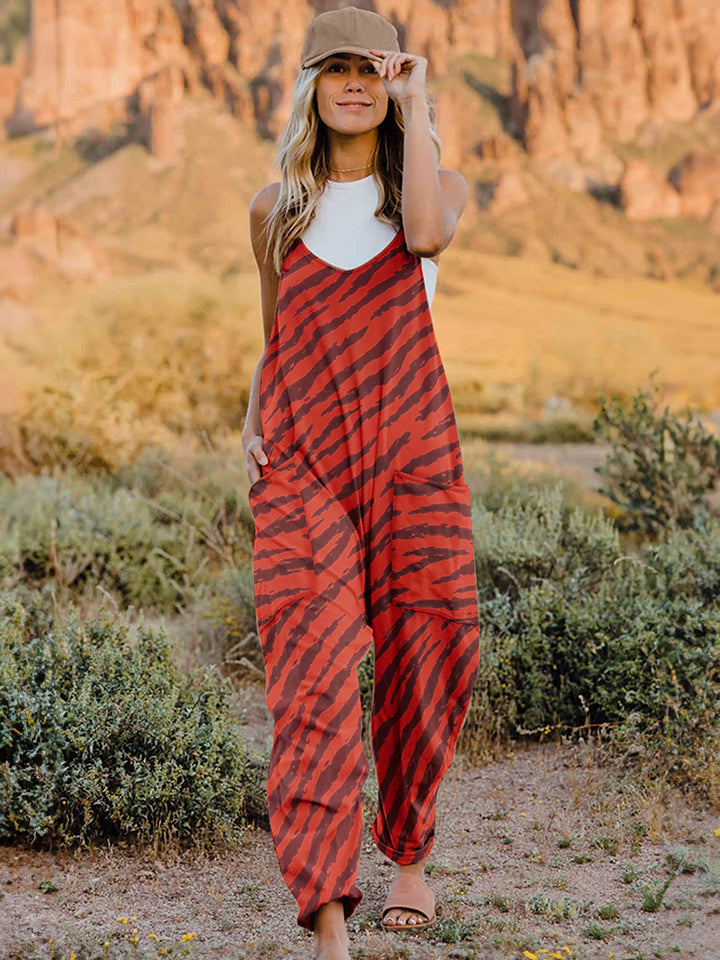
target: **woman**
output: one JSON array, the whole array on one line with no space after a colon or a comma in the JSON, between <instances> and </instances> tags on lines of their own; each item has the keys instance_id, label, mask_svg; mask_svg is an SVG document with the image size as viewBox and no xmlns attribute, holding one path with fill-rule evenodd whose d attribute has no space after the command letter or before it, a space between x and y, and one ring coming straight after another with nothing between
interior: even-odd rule
<instances>
[{"instance_id":1,"label":"woman","mask_svg":"<svg viewBox=\"0 0 720 960\"><path fill-rule=\"evenodd\" d=\"M258 191L250 206L250 230L261 281L265 347L254 375L243 436L255 528L254 559L255 606L265 665L267 701L275 722L266 797L278 864L299 906L298 924L312 931L319 960L348 960L346 921L363 898L356 881L362 830L361 789L370 771L361 743L362 715L356 667L374 643L375 671L371 737L379 794L372 835L377 847L398 866L381 914L384 929L421 929L434 921L434 894L422 875L433 842L437 788L450 765L477 673L479 628L469 489L465 481L453 407L435 337L426 284L433 285L436 256L449 244L468 197L463 176L437 167L439 147L425 90L426 59L400 51L394 26L375 12L346 7L315 16L305 38L292 112L280 142L281 181Z\"/></svg>"}]
</instances>

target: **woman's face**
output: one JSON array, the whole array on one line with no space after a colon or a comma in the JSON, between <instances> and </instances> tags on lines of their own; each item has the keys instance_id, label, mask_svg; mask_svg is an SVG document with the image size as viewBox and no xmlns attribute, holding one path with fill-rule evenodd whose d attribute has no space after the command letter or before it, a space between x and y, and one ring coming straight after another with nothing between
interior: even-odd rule
<instances>
[{"instance_id":1,"label":"woman's face","mask_svg":"<svg viewBox=\"0 0 720 960\"><path fill-rule=\"evenodd\" d=\"M358 54L344 52L328 56L322 63L322 69L317 78L316 89L318 112L321 120L330 128L340 133L361 133L377 127L386 116L389 98L382 80L371 60Z\"/></svg>"}]
</instances>

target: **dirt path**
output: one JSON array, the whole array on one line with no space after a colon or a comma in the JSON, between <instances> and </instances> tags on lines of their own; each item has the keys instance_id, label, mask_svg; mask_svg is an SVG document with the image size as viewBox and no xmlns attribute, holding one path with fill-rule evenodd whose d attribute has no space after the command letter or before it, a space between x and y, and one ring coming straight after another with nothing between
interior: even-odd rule
<instances>
[{"instance_id":1,"label":"dirt path","mask_svg":"<svg viewBox=\"0 0 720 960\"><path fill-rule=\"evenodd\" d=\"M565 475L575 475L584 480L591 488L595 489L606 482L604 478L595 471L595 467L603 465L610 449L609 443L574 443L570 444L515 442L493 442L486 445L499 456L518 462L527 462L549 468Z\"/></svg>"},{"instance_id":2,"label":"dirt path","mask_svg":"<svg viewBox=\"0 0 720 960\"><path fill-rule=\"evenodd\" d=\"M504 759L473 769L458 754L438 794L437 832L427 871L438 898L439 926L422 934L385 934L378 926L379 911L393 868L373 845L369 830L372 802L365 809L365 831L358 882L365 896L349 923L355 959L476 958L572 957L587 960L662 958L717 960L720 937L720 841L713 832L720 824L719 813L692 809L679 798L620 778L611 768L598 765L593 748L582 744L519 747ZM76 857L0 847L0 956L5 960L33 960L105 957L160 957L156 943L192 957L252 960L312 957L311 936L296 925L296 903L282 881L269 833L257 828L249 830L241 852L207 857L190 851L178 857L130 854L119 847L82 852ZM246 687L246 718L251 742L263 747L271 730L261 685ZM684 860L685 868L671 881L658 913L642 910L646 885L656 890L668 875L667 855Z\"/></svg>"}]
</instances>

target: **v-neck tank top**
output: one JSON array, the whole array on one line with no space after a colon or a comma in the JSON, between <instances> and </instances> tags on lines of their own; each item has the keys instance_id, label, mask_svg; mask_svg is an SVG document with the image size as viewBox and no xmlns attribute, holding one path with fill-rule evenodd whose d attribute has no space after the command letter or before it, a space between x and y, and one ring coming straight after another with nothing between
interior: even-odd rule
<instances>
[{"instance_id":1,"label":"v-neck tank top","mask_svg":"<svg viewBox=\"0 0 720 960\"><path fill-rule=\"evenodd\" d=\"M379 201L379 190L374 174L352 181L328 181L316 208L314 218L301 237L305 247L319 259L331 266L340 269L351 269L365 263L384 249L397 232L392 225L375 217L374 212ZM438 264L429 257L420 257L422 272L428 304L432 304L437 281Z\"/></svg>"}]
</instances>

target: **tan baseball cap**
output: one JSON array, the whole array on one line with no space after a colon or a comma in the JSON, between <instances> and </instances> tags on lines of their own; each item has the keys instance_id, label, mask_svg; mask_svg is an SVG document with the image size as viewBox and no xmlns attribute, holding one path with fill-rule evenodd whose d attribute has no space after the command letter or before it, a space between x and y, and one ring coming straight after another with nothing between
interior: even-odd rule
<instances>
[{"instance_id":1,"label":"tan baseball cap","mask_svg":"<svg viewBox=\"0 0 720 960\"><path fill-rule=\"evenodd\" d=\"M333 53L345 52L354 53L380 61L380 56L370 53L371 49L388 50L400 52L397 30L390 21L378 13L353 6L346 6L342 8L323 12L314 17L307 30L301 54L301 65L303 69L313 65Z\"/></svg>"}]
</instances>

